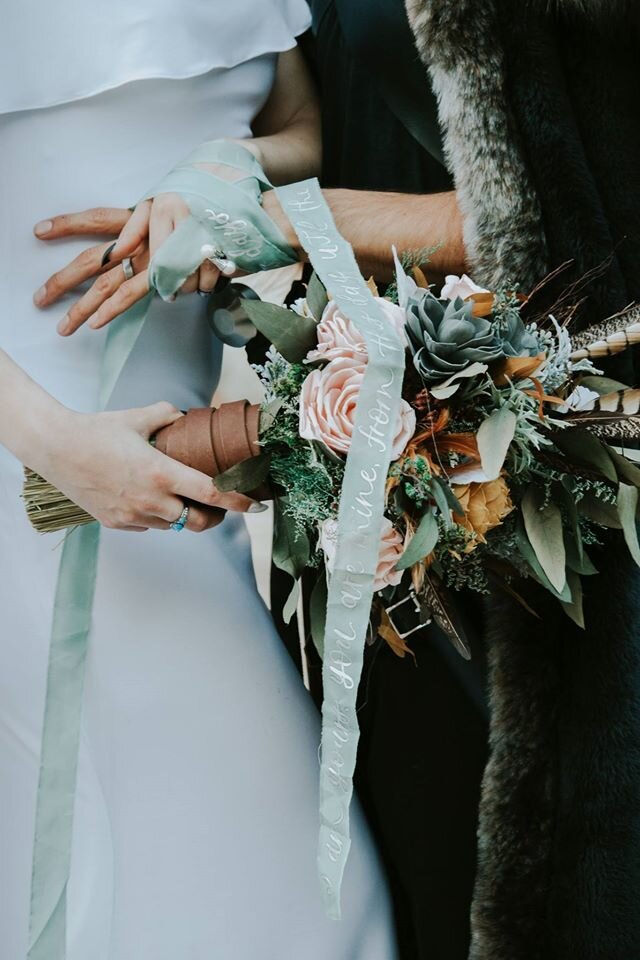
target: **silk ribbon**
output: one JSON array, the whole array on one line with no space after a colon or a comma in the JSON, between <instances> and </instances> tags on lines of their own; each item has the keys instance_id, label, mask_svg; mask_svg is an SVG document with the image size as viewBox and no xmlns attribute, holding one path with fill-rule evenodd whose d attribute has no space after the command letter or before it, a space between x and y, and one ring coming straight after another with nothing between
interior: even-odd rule
<instances>
[{"instance_id":1,"label":"silk ribbon","mask_svg":"<svg viewBox=\"0 0 640 960\"><path fill-rule=\"evenodd\" d=\"M384 518L385 488L401 397L405 360L405 347L361 276L352 249L338 233L317 181L311 180L278 189L279 198L314 268L342 313L351 319L366 341L368 360L358 399L352 439L347 459L339 506L337 548L333 573L329 583L323 666L322 746L320 780L320 832L318 854L318 868L325 907L330 917L339 919L341 885L350 847L349 815L359 735L356 704Z\"/></svg>"}]
</instances>

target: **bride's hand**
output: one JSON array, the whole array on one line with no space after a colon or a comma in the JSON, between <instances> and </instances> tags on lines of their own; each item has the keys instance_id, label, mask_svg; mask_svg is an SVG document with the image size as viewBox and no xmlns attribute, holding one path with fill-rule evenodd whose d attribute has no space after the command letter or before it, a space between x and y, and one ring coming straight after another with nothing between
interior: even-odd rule
<instances>
[{"instance_id":1,"label":"bride's hand","mask_svg":"<svg viewBox=\"0 0 640 960\"><path fill-rule=\"evenodd\" d=\"M181 414L169 403L161 402L144 408L94 414L80 414L59 407L55 425L47 424L47 434L29 465L106 527L132 531L143 531L151 528L166 529L181 516L186 501L190 505L186 529L201 532L220 523L226 510L256 512L265 508L242 494L221 494L209 477L162 454L149 444L149 438L161 428L174 422Z\"/></svg>"},{"instance_id":2,"label":"bride's hand","mask_svg":"<svg viewBox=\"0 0 640 960\"><path fill-rule=\"evenodd\" d=\"M118 236L114 247L113 240L88 248L61 270L50 277L33 297L38 308L50 306L82 284L96 277L91 287L71 308L58 324L58 332L64 336L70 335L86 322L95 330L103 327L143 298L149 291L148 266L151 258L179 223L190 215L187 205L177 194L162 194L153 200L143 201L133 211L117 208L97 208L78 213L61 215L37 224L33 231L39 239L46 240L84 236ZM197 272L190 276L181 289L182 293L211 292L215 287L221 273L211 262L205 261ZM135 275L127 280L122 263L129 257Z\"/></svg>"}]
</instances>

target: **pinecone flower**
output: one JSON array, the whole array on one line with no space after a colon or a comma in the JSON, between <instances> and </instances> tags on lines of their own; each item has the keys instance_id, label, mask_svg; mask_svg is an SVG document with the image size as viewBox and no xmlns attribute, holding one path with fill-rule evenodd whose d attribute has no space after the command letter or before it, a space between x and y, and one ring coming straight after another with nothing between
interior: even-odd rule
<instances>
[{"instance_id":1,"label":"pinecone flower","mask_svg":"<svg viewBox=\"0 0 640 960\"><path fill-rule=\"evenodd\" d=\"M463 485L453 485L452 489L456 497L465 511L463 517L456 516L457 522L476 537L468 547L468 551L474 549L479 543L486 543L486 534L491 530L502 523L507 515L514 509L509 490L504 478L500 477L495 480L482 483L471 483Z\"/></svg>"},{"instance_id":2,"label":"pinecone flower","mask_svg":"<svg viewBox=\"0 0 640 960\"><path fill-rule=\"evenodd\" d=\"M487 363L503 356L501 344L490 320L473 316L473 302L457 298L452 301L442 301L426 290L422 296L411 301L407 309L407 333L416 368L426 385L442 382L475 362Z\"/></svg>"}]
</instances>

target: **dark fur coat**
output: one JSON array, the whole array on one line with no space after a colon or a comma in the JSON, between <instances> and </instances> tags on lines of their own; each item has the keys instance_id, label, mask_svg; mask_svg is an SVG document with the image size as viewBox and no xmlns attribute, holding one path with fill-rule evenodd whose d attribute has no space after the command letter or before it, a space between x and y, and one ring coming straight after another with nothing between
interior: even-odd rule
<instances>
[{"instance_id":1,"label":"dark fur coat","mask_svg":"<svg viewBox=\"0 0 640 960\"><path fill-rule=\"evenodd\" d=\"M486 773L481 810L478 875L473 908L472 960L640 960L640 579L617 534L602 548L597 562L601 575L586 582L586 631L576 628L553 601L532 588L527 598L543 619L537 620L508 598L492 598L488 617L492 712L491 757ZM570 261L559 282L567 284L593 274L578 322L587 326L640 299L640 35L636 0L406 0L418 50L437 96L447 157L462 206L472 276L492 287L509 280L528 290L554 268ZM629 382L638 375L629 357L612 374Z\"/></svg>"}]
</instances>

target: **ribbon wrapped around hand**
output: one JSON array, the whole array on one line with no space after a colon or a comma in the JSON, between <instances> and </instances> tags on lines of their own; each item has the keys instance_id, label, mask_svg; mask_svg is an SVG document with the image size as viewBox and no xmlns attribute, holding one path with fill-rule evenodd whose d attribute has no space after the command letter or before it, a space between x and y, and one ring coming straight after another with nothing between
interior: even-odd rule
<instances>
[{"instance_id":1,"label":"ribbon wrapped around hand","mask_svg":"<svg viewBox=\"0 0 640 960\"><path fill-rule=\"evenodd\" d=\"M217 140L204 143L166 175L143 199L150 199L166 193L178 193L190 208L191 215L181 222L156 252L149 266L149 285L165 300L170 300L179 290L190 275L195 272L204 260L217 257L231 260L239 270L250 273L290 265L297 262L297 256L275 223L262 209L262 194L273 188L260 164L250 151L232 141ZM235 172L229 181L203 168L203 165L224 165Z\"/></svg>"}]
</instances>

